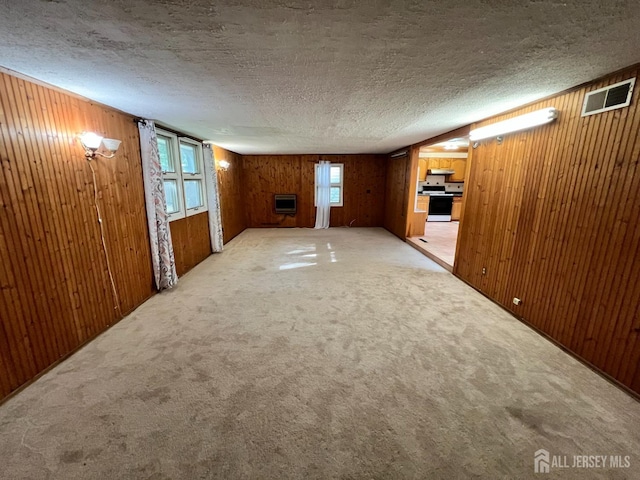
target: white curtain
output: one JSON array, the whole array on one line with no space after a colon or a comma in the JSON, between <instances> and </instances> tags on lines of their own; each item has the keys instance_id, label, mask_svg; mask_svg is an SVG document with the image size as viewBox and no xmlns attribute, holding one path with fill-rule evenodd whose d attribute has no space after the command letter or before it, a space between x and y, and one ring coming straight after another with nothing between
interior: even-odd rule
<instances>
[{"instance_id":1,"label":"white curtain","mask_svg":"<svg viewBox=\"0 0 640 480\"><path fill-rule=\"evenodd\" d=\"M218 184L217 173L213 153L212 145L205 144L203 149L204 155L204 163L205 177L207 196L208 211L211 246L213 252L221 252L223 249L223 237Z\"/></svg>"},{"instance_id":2,"label":"white curtain","mask_svg":"<svg viewBox=\"0 0 640 480\"><path fill-rule=\"evenodd\" d=\"M159 291L175 286L178 280L175 265L175 260L169 225L169 219L167 214L163 179L161 166L158 151L157 139L154 122L147 120L140 120L138 124L140 136L143 178L153 269L156 286Z\"/></svg>"},{"instance_id":3,"label":"white curtain","mask_svg":"<svg viewBox=\"0 0 640 480\"><path fill-rule=\"evenodd\" d=\"M317 187L316 196L316 218L315 229L325 229L329 228L330 220L330 168L331 163L328 161L320 161L316 170L316 183Z\"/></svg>"}]
</instances>

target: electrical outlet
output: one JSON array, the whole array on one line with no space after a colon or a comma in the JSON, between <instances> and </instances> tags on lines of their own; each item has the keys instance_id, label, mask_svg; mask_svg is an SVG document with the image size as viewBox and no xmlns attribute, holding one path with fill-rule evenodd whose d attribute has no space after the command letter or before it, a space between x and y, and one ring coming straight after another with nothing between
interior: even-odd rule
<instances>
[{"instance_id":1,"label":"electrical outlet","mask_svg":"<svg viewBox=\"0 0 640 480\"><path fill-rule=\"evenodd\" d=\"M513 300L513 304L517 306L519 306L521 303L522 302L520 298L514 297Z\"/></svg>"},{"instance_id":2,"label":"electrical outlet","mask_svg":"<svg viewBox=\"0 0 640 480\"><path fill-rule=\"evenodd\" d=\"M482 275L486 275L486 269L484 266L482 269Z\"/></svg>"}]
</instances>

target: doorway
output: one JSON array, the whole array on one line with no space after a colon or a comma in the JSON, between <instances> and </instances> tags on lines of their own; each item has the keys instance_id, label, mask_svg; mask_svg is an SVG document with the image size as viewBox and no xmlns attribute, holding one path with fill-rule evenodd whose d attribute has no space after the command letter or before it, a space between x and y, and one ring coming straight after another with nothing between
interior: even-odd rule
<instances>
[{"instance_id":1,"label":"doorway","mask_svg":"<svg viewBox=\"0 0 640 480\"><path fill-rule=\"evenodd\" d=\"M406 238L409 243L449 271L453 270L458 233L460 224L469 146L469 137L460 137L434 144L420 147L415 205L417 210L425 210L427 214L424 231L417 235Z\"/></svg>"}]
</instances>

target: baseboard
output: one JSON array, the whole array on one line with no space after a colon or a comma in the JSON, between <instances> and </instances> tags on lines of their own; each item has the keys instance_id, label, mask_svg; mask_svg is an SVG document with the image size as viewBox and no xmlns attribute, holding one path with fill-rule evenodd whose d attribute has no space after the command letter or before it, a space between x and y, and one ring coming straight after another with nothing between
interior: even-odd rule
<instances>
[{"instance_id":1,"label":"baseboard","mask_svg":"<svg viewBox=\"0 0 640 480\"><path fill-rule=\"evenodd\" d=\"M0 398L0 407L6 402L21 392L34 383L40 378L46 374L66 360L89 344L101 335L123 320L140 306L154 296L157 292L153 292L150 296L145 299L138 305L123 314L122 318L117 319L103 330L90 337L82 343L72 350L68 352L30 379L2 398Z\"/></svg>"},{"instance_id":2,"label":"baseboard","mask_svg":"<svg viewBox=\"0 0 640 480\"><path fill-rule=\"evenodd\" d=\"M540 329L523 318L516 315L514 313L467 281L457 275L454 274L458 279L475 290L501 308L506 312L541 336L548 341L581 363L616 387L622 390L640 403L640 393L633 390L582 357Z\"/></svg>"}]
</instances>

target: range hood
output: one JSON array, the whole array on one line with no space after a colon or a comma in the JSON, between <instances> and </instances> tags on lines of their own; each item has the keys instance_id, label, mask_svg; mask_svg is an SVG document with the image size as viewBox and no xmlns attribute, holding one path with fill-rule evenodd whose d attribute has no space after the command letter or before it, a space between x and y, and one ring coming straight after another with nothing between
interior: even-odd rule
<instances>
[{"instance_id":1,"label":"range hood","mask_svg":"<svg viewBox=\"0 0 640 480\"><path fill-rule=\"evenodd\" d=\"M433 175L450 175L455 173L456 172L452 169L428 169L426 174Z\"/></svg>"}]
</instances>

